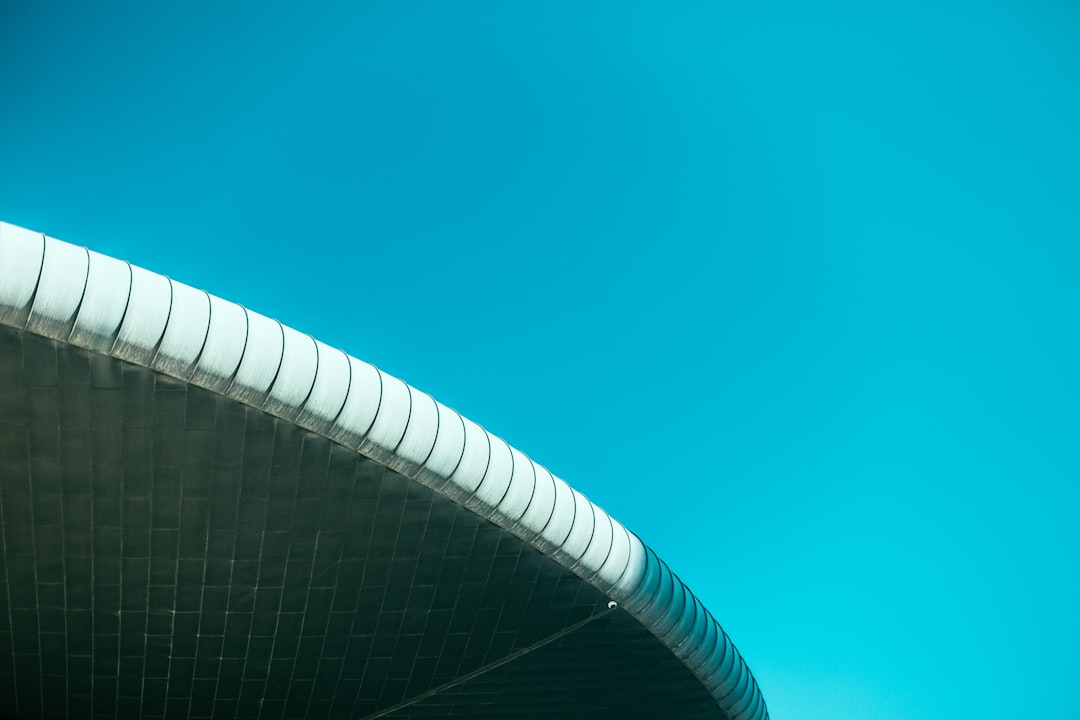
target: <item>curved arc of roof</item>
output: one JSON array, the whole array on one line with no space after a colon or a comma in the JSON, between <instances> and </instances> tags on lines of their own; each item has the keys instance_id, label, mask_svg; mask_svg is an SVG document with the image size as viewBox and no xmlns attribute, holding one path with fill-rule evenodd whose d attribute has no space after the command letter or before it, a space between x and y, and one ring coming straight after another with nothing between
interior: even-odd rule
<instances>
[{"instance_id":1,"label":"curved arc of roof","mask_svg":"<svg viewBox=\"0 0 1080 720\"><path fill-rule=\"evenodd\" d=\"M5 223L0 223L0 323L138 364L230 397L336 441L438 491L521 538L603 592L657 637L698 678L731 720L768 720L768 714L758 686L741 655L707 609L649 547L590 500L501 439L428 396L367 363L246 308L117 259Z\"/></svg>"}]
</instances>

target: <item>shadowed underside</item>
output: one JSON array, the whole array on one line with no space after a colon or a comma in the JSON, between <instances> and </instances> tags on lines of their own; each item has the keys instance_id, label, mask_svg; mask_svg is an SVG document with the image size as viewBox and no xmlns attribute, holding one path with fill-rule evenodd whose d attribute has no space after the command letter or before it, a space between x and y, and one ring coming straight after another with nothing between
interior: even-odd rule
<instances>
[{"instance_id":1,"label":"shadowed underside","mask_svg":"<svg viewBox=\"0 0 1080 720\"><path fill-rule=\"evenodd\" d=\"M717 717L715 703L671 652L591 586L510 534L443 496L333 442L239 403L135 365L0 327L3 566L6 570L0 616L0 708L19 717L366 717L397 707L381 717ZM577 625L572 631L532 650L527 649Z\"/></svg>"}]
</instances>

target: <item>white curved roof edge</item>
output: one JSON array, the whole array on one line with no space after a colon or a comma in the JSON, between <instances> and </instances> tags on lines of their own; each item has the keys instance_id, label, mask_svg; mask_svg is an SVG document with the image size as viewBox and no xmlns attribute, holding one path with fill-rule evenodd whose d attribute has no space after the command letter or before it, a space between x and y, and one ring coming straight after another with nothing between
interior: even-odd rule
<instances>
[{"instance_id":1,"label":"white curved roof edge","mask_svg":"<svg viewBox=\"0 0 1080 720\"><path fill-rule=\"evenodd\" d=\"M258 408L343 444L451 498L539 549L601 591L646 627L694 673L731 720L767 720L768 712L749 668L711 614L655 553L586 497L500 439L418 390L362 361L238 305L121 261L0 221L0 323L151 368Z\"/></svg>"}]
</instances>

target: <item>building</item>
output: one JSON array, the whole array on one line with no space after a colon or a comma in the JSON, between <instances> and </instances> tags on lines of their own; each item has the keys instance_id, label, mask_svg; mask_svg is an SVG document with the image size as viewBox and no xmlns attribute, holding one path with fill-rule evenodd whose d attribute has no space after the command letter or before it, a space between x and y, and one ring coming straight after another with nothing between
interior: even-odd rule
<instances>
[{"instance_id":1,"label":"building","mask_svg":"<svg viewBox=\"0 0 1080 720\"><path fill-rule=\"evenodd\" d=\"M760 720L768 717L763 698L745 662L709 612L649 548L589 500L497 437L394 377L264 316L141 268L13 226L0 223L0 513L3 571L0 599L0 713L27 718L716 718Z\"/></svg>"}]
</instances>

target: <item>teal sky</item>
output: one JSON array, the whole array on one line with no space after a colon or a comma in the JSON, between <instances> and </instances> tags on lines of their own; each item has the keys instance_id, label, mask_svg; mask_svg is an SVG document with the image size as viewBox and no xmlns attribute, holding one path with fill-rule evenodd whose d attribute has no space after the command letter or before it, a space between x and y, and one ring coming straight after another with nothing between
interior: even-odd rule
<instances>
[{"instance_id":1,"label":"teal sky","mask_svg":"<svg viewBox=\"0 0 1080 720\"><path fill-rule=\"evenodd\" d=\"M650 543L718 616L756 673L773 718L822 720L1080 717L1080 373L1080 8L1070 2L711 3L59 3L0 0L0 218L143 265L280 319L393 373L474 419L564 477Z\"/></svg>"}]
</instances>

